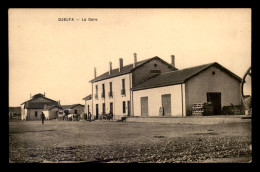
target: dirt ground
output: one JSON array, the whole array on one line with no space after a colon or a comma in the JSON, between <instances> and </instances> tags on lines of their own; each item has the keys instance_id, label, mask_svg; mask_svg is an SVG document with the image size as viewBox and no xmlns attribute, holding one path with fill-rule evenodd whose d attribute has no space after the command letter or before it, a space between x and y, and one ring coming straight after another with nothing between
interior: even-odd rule
<instances>
[{"instance_id":1,"label":"dirt ground","mask_svg":"<svg viewBox=\"0 0 260 172\"><path fill-rule=\"evenodd\" d=\"M10 162L18 163L31 162L66 162L70 161L85 162L113 162L117 163L124 162L167 163L206 162L250 162L251 158L251 122L208 125L198 125L159 123L116 122L100 121L46 121L43 126L40 121L18 121L16 122L9 122L9 158Z\"/></svg>"}]
</instances>

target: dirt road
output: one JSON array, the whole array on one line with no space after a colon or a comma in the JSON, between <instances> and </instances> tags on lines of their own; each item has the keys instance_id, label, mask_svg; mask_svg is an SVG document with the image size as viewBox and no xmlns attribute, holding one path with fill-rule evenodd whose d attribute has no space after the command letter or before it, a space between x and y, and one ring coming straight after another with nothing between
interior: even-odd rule
<instances>
[{"instance_id":1,"label":"dirt road","mask_svg":"<svg viewBox=\"0 0 260 172\"><path fill-rule=\"evenodd\" d=\"M96 121L92 122L82 121L46 121L44 125L37 121L22 121L18 122L9 122L9 149L11 162L45 162L52 161L56 162L67 161L109 162L207 162L219 158L223 160L224 158L239 159L241 162L241 157L246 162L250 161L251 157L251 123L234 123L228 124L206 125L171 124L159 123L110 122L106 121Z\"/></svg>"}]
</instances>

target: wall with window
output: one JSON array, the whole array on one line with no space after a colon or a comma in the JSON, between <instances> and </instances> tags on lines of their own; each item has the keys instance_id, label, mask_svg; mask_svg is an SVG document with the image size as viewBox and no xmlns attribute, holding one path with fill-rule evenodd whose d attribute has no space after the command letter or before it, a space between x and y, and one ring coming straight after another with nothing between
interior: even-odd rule
<instances>
[{"instance_id":1,"label":"wall with window","mask_svg":"<svg viewBox=\"0 0 260 172\"><path fill-rule=\"evenodd\" d=\"M187 114L191 115L192 111L192 107L193 103L202 103L207 102L207 92L216 92L221 93L221 108L223 108L223 106L230 106L231 104L236 105L241 105L240 90L240 85L239 81L235 79L219 68L213 66L188 80L185 84L186 86L186 94Z\"/></svg>"},{"instance_id":2,"label":"wall with window","mask_svg":"<svg viewBox=\"0 0 260 172\"><path fill-rule=\"evenodd\" d=\"M160 60L158 59L154 59L144 64L142 67L138 68L135 69L132 74L133 76L133 87L143 82L147 79L155 75L159 75L157 74L162 73L168 72L174 70Z\"/></svg>"},{"instance_id":3,"label":"wall with window","mask_svg":"<svg viewBox=\"0 0 260 172\"><path fill-rule=\"evenodd\" d=\"M43 109L28 109L27 112L27 116L28 120L41 120L41 113L45 110Z\"/></svg>"},{"instance_id":4,"label":"wall with window","mask_svg":"<svg viewBox=\"0 0 260 172\"><path fill-rule=\"evenodd\" d=\"M127 101L130 101L130 87L131 83L130 74L127 74L123 75L96 82L93 83L93 92L94 96L93 97L93 116L96 116L96 104L98 104L98 114L101 115L103 111L103 103L105 103L105 112L107 115L110 111L110 103L112 103L112 107L115 120L116 119L122 119L120 118L126 115L127 115L128 109L129 108L128 105ZM123 101L125 101L125 110L123 113ZM97 97L95 97L96 92L98 92ZM124 81L124 86L125 88L123 90L123 83ZM112 93L110 87L112 84ZM98 88L98 90L95 89Z\"/></svg>"},{"instance_id":5,"label":"wall with window","mask_svg":"<svg viewBox=\"0 0 260 172\"><path fill-rule=\"evenodd\" d=\"M72 111L70 112L74 114L76 112L78 114L83 114L84 112L84 106L80 105L78 105L72 108L74 109L70 110ZM76 111L75 112L75 110L76 110Z\"/></svg>"},{"instance_id":6,"label":"wall with window","mask_svg":"<svg viewBox=\"0 0 260 172\"><path fill-rule=\"evenodd\" d=\"M169 94L171 95L171 116L186 116L185 105L185 94L184 89L185 91L185 85L183 84L179 84L177 85L161 87L154 88L136 91L133 92L134 112L134 116L141 116L141 97L148 97L148 116L160 116L160 112L159 111L162 106L162 95ZM183 97L182 94L182 89L183 91Z\"/></svg>"}]
</instances>

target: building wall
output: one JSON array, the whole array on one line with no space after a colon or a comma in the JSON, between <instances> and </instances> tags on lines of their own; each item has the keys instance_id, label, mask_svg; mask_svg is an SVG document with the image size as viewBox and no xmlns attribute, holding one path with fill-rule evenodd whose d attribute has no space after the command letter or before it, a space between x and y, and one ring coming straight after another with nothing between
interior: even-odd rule
<instances>
[{"instance_id":1,"label":"building wall","mask_svg":"<svg viewBox=\"0 0 260 172\"><path fill-rule=\"evenodd\" d=\"M193 103L202 103L207 102L207 92L221 92L221 108L223 108L223 106L230 106L231 104L236 105L241 105L240 90L240 84L237 80L230 76L225 72L224 72L220 69L214 66L213 66L195 76L190 79L185 83L186 87L185 91L186 95L186 108L187 114L191 114L192 108ZM215 75L211 75L213 71L215 71Z\"/></svg>"},{"instance_id":2,"label":"building wall","mask_svg":"<svg viewBox=\"0 0 260 172\"><path fill-rule=\"evenodd\" d=\"M25 120L26 119L26 115L24 107L24 103L21 107L21 120Z\"/></svg>"},{"instance_id":3,"label":"building wall","mask_svg":"<svg viewBox=\"0 0 260 172\"><path fill-rule=\"evenodd\" d=\"M44 112L46 119L49 119L50 120L58 118L57 111L62 111L62 110L56 107L53 108L49 110L44 111Z\"/></svg>"},{"instance_id":4,"label":"building wall","mask_svg":"<svg viewBox=\"0 0 260 172\"><path fill-rule=\"evenodd\" d=\"M176 85L163 87L161 87L148 89L136 91L133 92L134 110L134 116L141 116L141 97L148 97L148 116L159 116L159 110L161 106L162 108L162 95L167 94L171 94L171 116L182 116L182 107L185 107L185 101L182 97L181 90L181 84ZM185 111L183 111L183 116L185 116Z\"/></svg>"},{"instance_id":5,"label":"building wall","mask_svg":"<svg viewBox=\"0 0 260 172\"><path fill-rule=\"evenodd\" d=\"M89 107L89 112L93 113L92 112L92 100L85 100L85 102L84 113L87 114L88 112L88 105Z\"/></svg>"},{"instance_id":6,"label":"building wall","mask_svg":"<svg viewBox=\"0 0 260 172\"><path fill-rule=\"evenodd\" d=\"M127 105L127 101L130 101L130 87L131 83L130 74L126 74L120 76L100 81L96 82L93 83L93 97L92 95L93 103L93 109L92 116L96 116L96 104L98 104L99 110L99 115L102 114L102 105L104 102L106 107L105 109L105 113L109 113L110 109L110 102L114 103L113 104L113 109L114 119L121 119L121 117L127 115ZM122 79L125 79L125 95L121 95L122 85ZM108 96L108 92L110 91L110 87L109 83L112 82L112 88L113 96L112 98ZM105 84L105 98L101 98L102 88L102 84ZM125 101L126 103L126 113L123 113L123 101ZM98 99L95 98L96 90L96 85L98 85Z\"/></svg>"},{"instance_id":7,"label":"building wall","mask_svg":"<svg viewBox=\"0 0 260 172\"><path fill-rule=\"evenodd\" d=\"M172 71L172 68L169 68L169 66L163 63L159 60L158 59L154 59L147 63L146 63L141 67L135 69L132 74L133 78L133 87L143 82L147 79L155 75L157 74L155 73L151 73L151 70L161 70L161 73ZM158 65L155 68L154 64Z\"/></svg>"},{"instance_id":8,"label":"building wall","mask_svg":"<svg viewBox=\"0 0 260 172\"><path fill-rule=\"evenodd\" d=\"M28 120L41 120L41 116L40 118L41 113L45 110L43 109L27 109L27 114ZM37 117L35 117L35 113L37 110Z\"/></svg>"},{"instance_id":9,"label":"building wall","mask_svg":"<svg viewBox=\"0 0 260 172\"><path fill-rule=\"evenodd\" d=\"M78 106L73 107L73 110L72 108L71 113L73 113L74 115L75 111L76 110L77 110L77 114L83 114L84 112L84 106L76 105Z\"/></svg>"}]
</instances>

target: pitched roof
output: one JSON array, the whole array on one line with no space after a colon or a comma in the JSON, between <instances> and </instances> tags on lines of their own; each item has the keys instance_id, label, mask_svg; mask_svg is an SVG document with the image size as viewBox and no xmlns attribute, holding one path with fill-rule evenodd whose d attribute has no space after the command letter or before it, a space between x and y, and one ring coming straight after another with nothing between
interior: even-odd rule
<instances>
[{"instance_id":1,"label":"pitched roof","mask_svg":"<svg viewBox=\"0 0 260 172\"><path fill-rule=\"evenodd\" d=\"M46 105L46 107L49 106L58 105L58 102L27 102L25 108L30 109L44 109L44 105Z\"/></svg>"},{"instance_id":2,"label":"pitched roof","mask_svg":"<svg viewBox=\"0 0 260 172\"><path fill-rule=\"evenodd\" d=\"M43 97L39 96L41 97L38 96L36 97L35 97L22 103L21 104L21 105L27 102L29 102L38 98L43 98L51 101L56 102L56 101L46 97Z\"/></svg>"},{"instance_id":3,"label":"pitched roof","mask_svg":"<svg viewBox=\"0 0 260 172\"><path fill-rule=\"evenodd\" d=\"M52 106L47 106L46 108L47 110L51 110L51 109L56 107L60 109L64 109L60 106L58 105L50 105Z\"/></svg>"},{"instance_id":4,"label":"pitched roof","mask_svg":"<svg viewBox=\"0 0 260 172\"><path fill-rule=\"evenodd\" d=\"M166 86L179 84L183 83L187 80L205 70L213 65L220 68L228 73L228 74L236 79L241 82L241 78L236 75L216 62L215 63L211 63L193 67L188 68L180 70L177 70L160 74L153 77L145 82L142 83L133 88L134 91L139 90L151 88Z\"/></svg>"},{"instance_id":5,"label":"pitched roof","mask_svg":"<svg viewBox=\"0 0 260 172\"><path fill-rule=\"evenodd\" d=\"M91 94L87 96L82 99L83 100L91 100L92 99L92 95Z\"/></svg>"},{"instance_id":6,"label":"pitched roof","mask_svg":"<svg viewBox=\"0 0 260 172\"><path fill-rule=\"evenodd\" d=\"M139 67L153 59L158 59L170 67L176 70L177 68L174 67L160 58L156 56L155 57L146 59L138 62L136 63L136 67L133 67L133 64L128 64L130 65L123 66L122 70L119 73L119 68L113 69L110 75L109 76L109 72L104 73L101 75L90 81L91 83L95 82L110 78L126 74L131 72L135 69Z\"/></svg>"},{"instance_id":7,"label":"pitched roof","mask_svg":"<svg viewBox=\"0 0 260 172\"><path fill-rule=\"evenodd\" d=\"M60 106L63 107L61 108L65 110L68 109L72 109L77 106L79 105L84 107L84 105L80 104L74 104L72 105L64 105Z\"/></svg>"}]
</instances>

